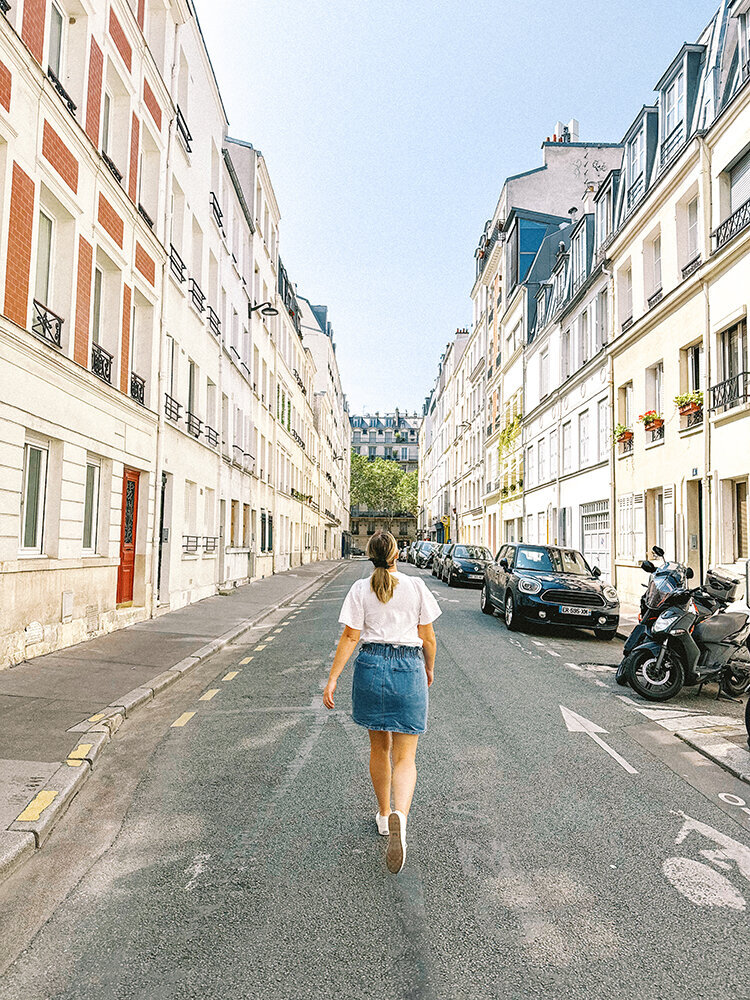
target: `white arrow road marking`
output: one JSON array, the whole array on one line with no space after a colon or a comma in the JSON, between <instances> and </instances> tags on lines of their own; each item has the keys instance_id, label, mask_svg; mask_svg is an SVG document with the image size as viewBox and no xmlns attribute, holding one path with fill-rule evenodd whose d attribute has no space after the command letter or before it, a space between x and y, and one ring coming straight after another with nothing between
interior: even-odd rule
<instances>
[{"instance_id":1,"label":"white arrow road marking","mask_svg":"<svg viewBox=\"0 0 750 1000\"><path fill-rule=\"evenodd\" d=\"M583 732L589 736L630 774L639 773L627 761L605 742L601 738L598 734L603 733L607 734L607 730L588 720L564 706L559 705L562 715L569 732Z\"/></svg>"}]
</instances>

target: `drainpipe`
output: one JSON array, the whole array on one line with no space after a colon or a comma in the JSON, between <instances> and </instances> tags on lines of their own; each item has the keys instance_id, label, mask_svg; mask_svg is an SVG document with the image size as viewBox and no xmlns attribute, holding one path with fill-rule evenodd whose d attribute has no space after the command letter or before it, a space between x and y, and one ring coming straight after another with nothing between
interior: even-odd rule
<instances>
[{"instance_id":1,"label":"drainpipe","mask_svg":"<svg viewBox=\"0 0 750 1000\"><path fill-rule=\"evenodd\" d=\"M719 512L713 508L718 499L713 490L713 480L711 470L711 425L709 417L709 385L711 369L711 327L709 289L707 281L702 276L701 283L704 299L704 313L705 317L703 337L705 386L704 391L703 423L704 439L704 467L703 542L706 555L706 569L711 565L714 550L712 525L720 525ZM711 221L713 217L713 189L711 173L712 167L711 152L705 140L705 131L697 135L700 149L700 175L702 186L702 196L704 227L704 249L708 250L705 256L706 261L710 255L710 243Z\"/></svg>"},{"instance_id":2,"label":"drainpipe","mask_svg":"<svg viewBox=\"0 0 750 1000\"><path fill-rule=\"evenodd\" d=\"M165 418L162 400L165 394L166 332L165 314L167 273L167 261L165 256L162 263L161 282L161 298L159 312L159 352L159 366L157 380L157 414L158 414L154 487L153 523L151 565L152 592L151 597L151 618L155 617L158 609L158 595L160 582L158 578L161 520L160 516L161 494L161 482L163 473ZM163 175L163 189L161 193L163 198L162 233L162 243L166 247L168 222L172 215L168 204L172 173L171 168L176 116L170 120L167 137L166 169ZM170 96L176 92L178 40L180 26L176 25L175 30L172 67L171 72Z\"/></svg>"},{"instance_id":3,"label":"drainpipe","mask_svg":"<svg viewBox=\"0 0 750 1000\"><path fill-rule=\"evenodd\" d=\"M616 465L615 446L614 441L609 451L610 493L610 573L612 585L617 587L616 551L617 531L616 489L615 485ZM607 375L609 395L609 406L612 430L615 426L614 372L613 354L607 345ZM602 264L602 272L609 280L609 300L610 324L614 318L614 274Z\"/></svg>"}]
</instances>

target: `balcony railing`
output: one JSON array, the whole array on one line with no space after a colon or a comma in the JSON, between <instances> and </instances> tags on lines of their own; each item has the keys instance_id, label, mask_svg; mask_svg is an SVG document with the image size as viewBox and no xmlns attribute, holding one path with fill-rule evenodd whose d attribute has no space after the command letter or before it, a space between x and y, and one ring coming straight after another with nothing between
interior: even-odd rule
<instances>
[{"instance_id":1,"label":"balcony railing","mask_svg":"<svg viewBox=\"0 0 750 1000\"><path fill-rule=\"evenodd\" d=\"M109 155L103 150L101 153L102 158L110 171L119 183L122 183L123 175Z\"/></svg>"},{"instance_id":2,"label":"balcony railing","mask_svg":"<svg viewBox=\"0 0 750 1000\"><path fill-rule=\"evenodd\" d=\"M665 430L663 422L660 426L650 429L650 442L653 443L664 439L665 435Z\"/></svg>"},{"instance_id":3,"label":"balcony railing","mask_svg":"<svg viewBox=\"0 0 750 1000\"><path fill-rule=\"evenodd\" d=\"M210 207L215 221L220 230L223 232L223 213L217 197L215 193L211 190L210 195Z\"/></svg>"},{"instance_id":4,"label":"balcony railing","mask_svg":"<svg viewBox=\"0 0 750 1000\"><path fill-rule=\"evenodd\" d=\"M169 420L178 421L181 419L181 405L172 397L170 395L165 393L165 414Z\"/></svg>"},{"instance_id":5,"label":"balcony railing","mask_svg":"<svg viewBox=\"0 0 750 1000\"><path fill-rule=\"evenodd\" d=\"M130 383L130 396L137 402L142 405L145 405L145 380L134 372L131 372Z\"/></svg>"},{"instance_id":6,"label":"balcony railing","mask_svg":"<svg viewBox=\"0 0 750 1000\"><path fill-rule=\"evenodd\" d=\"M107 383L111 384L112 380L112 368L113 356L100 345L96 343L92 344L91 363L91 369L92 373Z\"/></svg>"},{"instance_id":7,"label":"balcony railing","mask_svg":"<svg viewBox=\"0 0 750 1000\"><path fill-rule=\"evenodd\" d=\"M654 307L661 300L663 296L663 292L662 288L658 288L648 299L648 308L650 309Z\"/></svg>"},{"instance_id":8,"label":"balcony railing","mask_svg":"<svg viewBox=\"0 0 750 1000\"><path fill-rule=\"evenodd\" d=\"M301 448L305 451L305 444L302 438L296 430L292 429L291 434L294 439Z\"/></svg>"},{"instance_id":9,"label":"balcony railing","mask_svg":"<svg viewBox=\"0 0 750 1000\"><path fill-rule=\"evenodd\" d=\"M190 434L196 438L199 438L201 434L203 425L201 419L191 412L189 410L186 415L187 419L187 429Z\"/></svg>"},{"instance_id":10,"label":"balcony railing","mask_svg":"<svg viewBox=\"0 0 750 1000\"><path fill-rule=\"evenodd\" d=\"M621 455L625 455L629 454L633 452L633 437L619 441L620 453Z\"/></svg>"},{"instance_id":11,"label":"balcony railing","mask_svg":"<svg viewBox=\"0 0 750 1000\"><path fill-rule=\"evenodd\" d=\"M5 0L0 0L0 10L3 14L7 14L11 9L11 5Z\"/></svg>"},{"instance_id":12,"label":"balcony railing","mask_svg":"<svg viewBox=\"0 0 750 1000\"><path fill-rule=\"evenodd\" d=\"M188 291L192 301L192 303L199 313L203 312L205 308L205 295L193 277L190 277L188 283Z\"/></svg>"},{"instance_id":13,"label":"balcony railing","mask_svg":"<svg viewBox=\"0 0 750 1000\"><path fill-rule=\"evenodd\" d=\"M719 410L725 411L736 406L747 402L750 391L750 372L742 372L716 385L711 387L711 404L710 408L712 411Z\"/></svg>"},{"instance_id":14,"label":"balcony railing","mask_svg":"<svg viewBox=\"0 0 750 1000\"><path fill-rule=\"evenodd\" d=\"M61 348L61 339L63 319L37 300L33 300L32 321L31 330L43 339L57 348Z\"/></svg>"},{"instance_id":15,"label":"balcony railing","mask_svg":"<svg viewBox=\"0 0 750 1000\"><path fill-rule=\"evenodd\" d=\"M747 227L750 223L750 199L748 199L714 231L713 235L716 241L716 245L715 250L717 251Z\"/></svg>"},{"instance_id":16,"label":"balcony railing","mask_svg":"<svg viewBox=\"0 0 750 1000\"><path fill-rule=\"evenodd\" d=\"M684 420L683 429L693 428L698 426L702 426L704 417L704 412L702 407L694 412L685 415Z\"/></svg>"},{"instance_id":17,"label":"balcony railing","mask_svg":"<svg viewBox=\"0 0 750 1000\"><path fill-rule=\"evenodd\" d=\"M218 537L214 536L204 536L203 540L204 550L205 553L212 553L217 551L218 543Z\"/></svg>"},{"instance_id":18,"label":"balcony railing","mask_svg":"<svg viewBox=\"0 0 750 1000\"><path fill-rule=\"evenodd\" d=\"M644 193L645 187L644 176L642 173L633 183L628 190L627 195L627 204L628 210L632 209L636 203L640 200Z\"/></svg>"},{"instance_id":19,"label":"balcony railing","mask_svg":"<svg viewBox=\"0 0 750 1000\"><path fill-rule=\"evenodd\" d=\"M193 139L182 111L178 105L176 108L176 122L177 132L180 137L187 152L190 153L192 150L191 144Z\"/></svg>"},{"instance_id":20,"label":"balcony railing","mask_svg":"<svg viewBox=\"0 0 750 1000\"><path fill-rule=\"evenodd\" d=\"M200 536L194 535L183 535L183 552L188 553L197 553L200 543Z\"/></svg>"},{"instance_id":21,"label":"balcony railing","mask_svg":"<svg viewBox=\"0 0 750 1000\"><path fill-rule=\"evenodd\" d=\"M687 278L701 266L702 260L701 255L699 254L691 259L682 269L682 275L683 279Z\"/></svg>"},{"instance_id":22,"label":"balcony railing","mask_svg":"<svg viewBox=\"0 0 750 1000\"><path fill-rule=\"evenodd\" d=\"M216 447L219 442L219 435L217 431L208 425L204 425L204 433L205 437L208 442L212 447Z\"/></svg>"},{"instance_id":23,"label":"balcony railing","mask_svg":"<svg viewBox=\"0 0 750 1000\"><path fill-rule=\"evenodd\" d=\"M621 328L622 333L624 333L632 327L633 323L633 318L634 317L630 316L623 321Z\"/></svg>"},{"instance_id":24,"label":"balcony railing","mask_svg":"<svg viewBox=\"0 0 750 1000\"><path fill-rule=\"evenodd\" d=\"M141 216L149 227L150 229L154 229L154 224L153 220L141 203L138 203L138 211Z\"/></svg>"},{"instance_id":25,"label":"balcony railing","mask_svg":"<svg viewBox=\"0 0 750 1000\"><path fill-rule=\"evenodd\" d=\"M182 284L186 279L186 266L179 253L174 246L170 244L170 251L169 255L170 267L172 273L177 280Z\"/></svg>"},{"instance_id":26,"label":"balcony railing","mask_svg":"<svg viewBox=\"0 0 750 1000\"><path fill-rule=\"evenodd\" d=\"M219 338L221 334L221 323L217 314L210 305L207 307L208 325L210 330Z\"/></svg>"},{"instance_id":27,"label":"balcony railing","mask_svg":"<svg viewBox=\"0 0 750 1000\"><path fill-rule=\"evenodd\" d=\"M660 156L660 162L662 170L666 166L683 144L683 135L684 131L682 121L666 138L661 142Z\"/></svg>"},{"instance_id":28,"label":"balcony railing","mask_svg":"<svg viewBox=\"0 0 750 1000\"><path fill-rule=\"evenodd\" d=\"M47 74L54 87L72 115L75 115L76 109L76 105L63 86L61 82L51 67L48 67Z\"/></svg>"}]
</instances>

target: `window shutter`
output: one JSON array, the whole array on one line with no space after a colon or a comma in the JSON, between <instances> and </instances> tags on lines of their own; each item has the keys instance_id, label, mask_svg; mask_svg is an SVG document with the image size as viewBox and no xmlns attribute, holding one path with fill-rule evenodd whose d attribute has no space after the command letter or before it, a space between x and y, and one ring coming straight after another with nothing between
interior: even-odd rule
<instances>
[{"instance_id":1,"label":"window shutter","mask_svg":"<svg viewBox=\"0 0 750 1000\"><path fill-rule=\"evenodd\" d=\"M664 543L665 555L667 559L676 559L677 555L675 548L675 512L674 489L673 485L663 486L663 506L664 528Z\"/></svg>"},{"instance_id":2,"label":"window shutter","mask_svg":"<svg viewBox=\"0 0 750 1000\"><path fill-rule=\"evenodd\" d=\"M750 199L750 152L747 152L741 159L730 171L730 214L735 212L747 201Z\"/></svg>"},{"instance_id":3,"label":"window shutter","mask_svg":"<svg viewBox=\"0 0 750 1000\"><path fill-rule=\"evenodd\" d=\"M631 557L634 560L640 560L646 557L646 527L644 493L635 493L633 496L633 551Z\"/></svg>"}]
</instances>

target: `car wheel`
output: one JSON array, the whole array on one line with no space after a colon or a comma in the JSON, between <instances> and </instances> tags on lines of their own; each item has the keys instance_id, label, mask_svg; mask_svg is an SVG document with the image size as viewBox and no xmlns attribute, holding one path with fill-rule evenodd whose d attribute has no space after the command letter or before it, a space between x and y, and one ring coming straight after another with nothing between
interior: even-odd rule
<instances>
[{"instance_id":1,"label":"car wheel","mask_svg":"<svg viewBox=\"0 0 750 1000\"><path fill-rule=\"evenodd\" d=\"M595 629L594 634L596 638L602 641L610 641L616 636L617 630L616 628L614 629Z\"/></svg>"},{"instance_id":2,"label":"car wheel","mask_svg":"<svg viewBox=\"0 0 750 1000\"><path fill-rule=\"evenodd\" d=\"M519 627L518 620L518 616L516 612L514 600L512 593L508 591L505 598L504 617L505 625L509 631L517 631Z\"/></svg>"},{"instance_id":3,"label":"car wheel","mask_svg":"<svg viewBox=\"0 0 750 1000\"><path fill-rule=\"evenodd\" d=\"M494 615L494 608L486 583L482 587L480 598L480 606L483 613L487 615Z\"/></svg>"},{"instance_id":4,"label":"car wheel","mask_svg":"<svg viewBox=\"0 0 750 1000\"><path fill-rule=\"evenodd\" d=\"M449 587L451 587L455 586L455 582L454 575L449 569L447 576L447 582Z\"/></svg>"}]
</instances>

